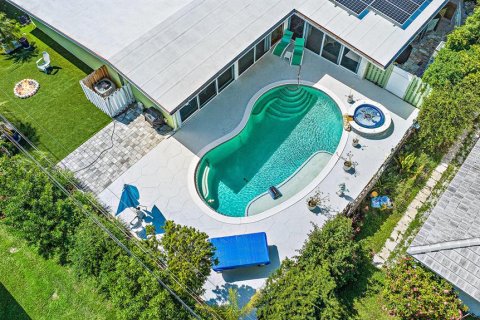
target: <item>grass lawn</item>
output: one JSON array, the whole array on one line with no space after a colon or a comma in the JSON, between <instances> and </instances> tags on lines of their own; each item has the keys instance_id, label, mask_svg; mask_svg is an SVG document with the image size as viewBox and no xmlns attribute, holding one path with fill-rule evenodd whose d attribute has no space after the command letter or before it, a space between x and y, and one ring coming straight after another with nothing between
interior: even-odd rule
<instances>
[{"instance_id":1,"label":"grass lawn","mask_svg":"<svg viewBox=\"0 0 480 320\"><path fill-rule=\"evenodd\" d=\"M34 47L33 51L19 50L16 54L10 55L0 54L0 113L20 127L40 149L50 152L58 160L62 159L110 122L110 118L87 100L79 84L79 80L85 77L91 70L85 65L31 24L22 30ZM40 84L40 89L36 95L27 99L20 99L14 96L13 89L15 83L25 78L31 78L37 80ZM48 75L39 71L35 63L40 57L42 51L47 51L50 55L54 69L52 74Z\"/></svg>"},{"instance_id":2,"label":"grass lawn","mask_svg":"<svg viewBox=\"0 0 480 320\"><path fill-rule=\"evenodd\" d=\"M97 293L93 284L88 281L78 280L70 269L57 264L52 260L46 260L36 254L35 250L12 234L5 226L0 223L0 273L0 319L116 319L115 310ZM17 252L11 253L11 248L16 248Z\"/></svg>"}]
</instances>

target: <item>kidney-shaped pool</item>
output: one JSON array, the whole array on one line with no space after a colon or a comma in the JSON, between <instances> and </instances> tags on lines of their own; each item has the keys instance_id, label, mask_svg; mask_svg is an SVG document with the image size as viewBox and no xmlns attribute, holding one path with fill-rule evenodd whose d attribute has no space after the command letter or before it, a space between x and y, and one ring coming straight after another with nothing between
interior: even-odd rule
<instances>
[{"instance_id":1,"label":"kidney-shaped pool","mask_svg":"<svg viewBox=\"0 0 480 320\"><path fill-rule=\"evenodd\" d=\"M326 161L315 162L316 172L320 172L318 166L325 166L339 144L342 134L342 114L336 102L324 92L309 86L289 84L276 87L261 95L255 103L245 126L236 136L207 152L201 159L196 170L196 184L198 193L207 205L219 213L230 217L244 217L249 203L263 194L272 186L279 186L292 179L312 156L321 152ZM316 176L304 174L302 178L313 180Z\"/></svg>"}]
</instances>

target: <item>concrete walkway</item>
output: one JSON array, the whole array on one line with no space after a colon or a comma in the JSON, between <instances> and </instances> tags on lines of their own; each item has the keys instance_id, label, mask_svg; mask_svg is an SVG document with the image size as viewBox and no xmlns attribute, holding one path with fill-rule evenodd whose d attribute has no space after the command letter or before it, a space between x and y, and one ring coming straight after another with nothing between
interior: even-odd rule
<instances>
[{"instance_id":1,"label":"concrete walkway","mask_svg":"<svg viewBox=\"0 0 480 320\"><path fill-rule=\"evenodd\" d=\"M169 126L164 126L156 130L151 127L144 119L141 108L134 105L124 113L114 118L112 122L61 161L60 166L74 172L75 176L82 183L84 188L94 193L98 193L104 189L163 140L170 130Z\"/></svg>"},{"instance_id":2,"label":"concrete walkway","mask_svg":"<svg viewBox=\"0 0 480 320\"><path fill-rule=\"evenodd\" d=\"M418 209L427 201L435 187L450 163L455 157L462 144L463 138L462 136L455 145L451 147L449 151L442 159L439 165L435 168L423 189L422 188L413 201L411 202L402 218L400 219L381 251L374 256L373 261L374 265L380 268L387 262L391 254L403 240L403 237L410 224L415 218L418 212Z\"/></svg>"}]
</instances>

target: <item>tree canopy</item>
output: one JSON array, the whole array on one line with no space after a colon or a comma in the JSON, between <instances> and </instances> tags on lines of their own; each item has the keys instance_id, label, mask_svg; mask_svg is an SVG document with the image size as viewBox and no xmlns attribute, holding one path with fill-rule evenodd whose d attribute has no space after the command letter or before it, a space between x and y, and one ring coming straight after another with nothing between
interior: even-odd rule
<instances>
[{"instance_id":1,"label":"tree canopy","mask_svg":"<svg viewBox=\"0 0 480 320\"><path fill-rule=\"evenodd\" d=\"M360 264L365 260L365 254L358 242L353 239L354 234L351 220L340 215L324 224L323 229L315 226L297 257L283 261L280 268L269 278L257 301L257 315L259 319L344 319L348 317L347 311L339 296L339 292L354 281L359 272Z\"/></svg>"},{"instance_id":2,"label":"tree canopy","mask_svg":"<svg viewBox=\"0 0 480 320\"><path fill-rule=\"evenodd\" d=\"M448 36L445 47L439 52L434 61L428 68L422 79L432 87L432 92L424 101L419 114L418 120L421 127L419 134L422 142L421 146L429 153L444 152L457 138L463 132L470 129L477 120L480 113L480 68L480 8L477 8L464 25L456 29Z\"/></svg>"}]
</instances>

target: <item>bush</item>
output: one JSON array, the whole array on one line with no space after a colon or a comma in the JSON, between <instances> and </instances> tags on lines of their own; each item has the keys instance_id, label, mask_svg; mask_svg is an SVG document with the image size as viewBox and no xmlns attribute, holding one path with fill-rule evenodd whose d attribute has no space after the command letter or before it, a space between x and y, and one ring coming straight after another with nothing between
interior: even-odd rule
<instances>
[{"instance_id":1,"label":"bush","mask_svg":"<svg viewBox=\"0 0 480 320\"><path fill-rule=\"evenodd\" d=\"M458 28L448 36L445 48L441 50L424 74L423 80L433 88L431 93L425 100L420 111L418 121L421 127L419 134L422 139L421 147L428 153L441 153L446 151L465 130L469 130L477 119L480 112L480 89L478 85L480 78L480 8L477 8L472 16L468 18L466 24Z\"/></svg>"},{"instance_id":2,"label":"bush","mask_svg":"<svg viewBox=\"0 0 480 320\"><path fill-rule=\"evenodd\" d=\"M5 216L5 222L15 228L31 244L35 245L42 256L47 257L57 257L62 264L66 263L68 251L71 245L73 235L77 227L85 217L74 202L53 185L49 179L35 164L20 156L0 158L0 169L4 178L0 180L0 195L3 200L0 204L0 210ZM65 183L63 176L57 173L56 177L61 183Z\"/></svg>"},{"instance_id":3,"label":"bush","mask_svg":"<svg viewBox=\"0 0 480 320\"><path fill-rule=\"evenodd\" d=\"M70 194L64 194L35 163L17 154L17 156L0 158L0 210L6 224L10 225L46 258L57 258L60 263L65 264L70 263L79 277L94 277L100 289L118 309L123 319L187 319L190 315L158 281L158 277L170 287L189 305L194 309L197 302L191 295L202 295L203 286L210 273L214 249L206 234L193 228L177 225L170 221L166 222L165 233L160 243L153 239L139 245L150 249L154 256L147 254L132 241L137 241L125 235L124 226L103 216L96 210L95 199L90 195L75 190ZM103 224L153 272L155 277L134 258L128 255L101 229L86 215L85 210ZM57 170L48 170L66 189L69 185L68 172L66 177ZM162 259L167 264L159 264L157 259Z\"/></svg>"},{"instance_id":4,"label":"bush","mask_svg":"<svg viewBox=\"0 0 480 320\"><path fill-rule=\"evenodd\" d=\"M451 319L461 319L466 308L458 298L452 287L448 282L414 262L412 258L404 258L392 267L388 269L385 285L384 294L387 307L391 314L405 320L410 319L440 320Z\"/></svg>"},{"instance_id":5,"label":"bush","mask_svg":"<svg viewBox=\"0 0 480 320\"><path fill-rule=\"evenodd\" d=\"M353 240L352 220L340 215L324 224L323 228L314 227L298 256L293 259L287 259L282 262L280 269L270 276L256 303L258 308L257 315L259 319L343 319L348 318L348 312L339 298L339 293L354 281L359 272L360 265L365 261L366 257L364 252L358 243Z\"/></svg>"}]
</instances>

